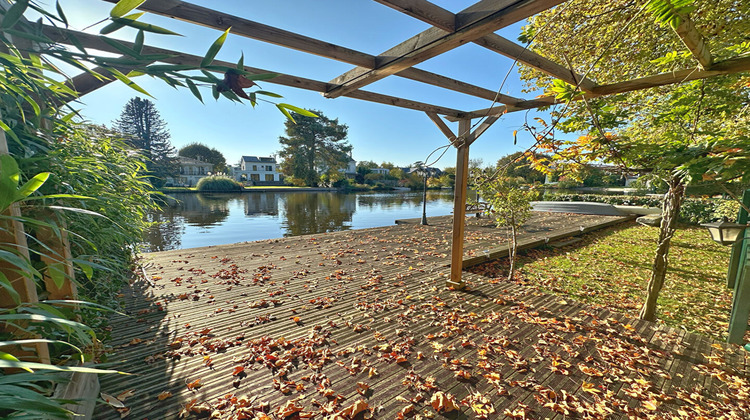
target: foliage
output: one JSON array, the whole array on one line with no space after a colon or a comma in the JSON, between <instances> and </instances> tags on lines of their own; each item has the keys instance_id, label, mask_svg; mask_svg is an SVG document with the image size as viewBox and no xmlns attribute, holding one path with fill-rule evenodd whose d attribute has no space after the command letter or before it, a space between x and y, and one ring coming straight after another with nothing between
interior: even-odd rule
<instances>
[{"instance_id":1,"label":"foliage","mask_svg":"<svg viewBox=\"0 0 750 420\"><path fill-rule=\"evenodd\" d=\"M302 115L298 116L295 122L289 120L285 122L286 137L280 137L279 141L283 147L279 154L283 161L281 165L282 172L287 176L291 176L305 181L307 186L317 186L319 179L319 172L330 174L346 167L349 161L352 148L346 140L348 128L345 124L339 124L338 119L330 119L318 111L308 111L308 113L319 116L313 117Z\"/></svg>"},{"instance_id":2,"label":"foliage","mask_svg":"<svg viewBox=\"0 0 750 420\"><path fill-rule=\"evenodd\" d=\"M515 263L517 251L517 238L520 227L531 217L531 202L537 198L538 194L534 189L523 189L506 178L489 179L481 177L477 182L479 195L491 206L490 214L494 217L498 227L510 227L510 246L508 279L513 280L515 272Z\"/></svg>"},{"instance_id":3,"label":"foliage","mask_svg":"<svg viewBox=\"0 0 750 420\"><path fill-rule=\"evenodd\" d=\"M524 182L528 184L543 183L545 180L545 173L531 167L528 156L525 152L516 152L502 157L496 162L495 169L506 177L513 178L522 178ZM537 156L536 159L538 160L543 158L543 156Z\"/></svg>"},{"instance_id":4,"label":"foliage","mask_svg":"<svg viewBox=\"0 0 750 420\"><path fill-rule=\"evenodd\" d=\"M221 152L202 143L194 142L183 147L178 151L178 155L181 156L205 161L213 164L212 172L216 173L223 173L226 169L226 160L224 156Z\"/></svg>"},{"instance_id":5,"label":"foliage","mask_svg":"<svg viewBox=\"0 0 750 420\"><path fill-rule=\"evenodd\" d=\"M166 123L162 120L159 113L151 100L134 97L127 102L122 111L120 117L114 122L114 129L126 136L132 147L144 155L149 173L152 175L151 180L156 187L162 187L167 177L177 175L177 161L175 157L175 150L170 143L170 135L166 127Z\"/></svg>"},{"instance_id":6,"label":"foliage","mask_svg":"<svg viewBox=\"0 0 750 420\"><path fill-rule=\"evenodd\" d=\"M538 150L551 156L559 170L576 173L588 163L603 162L650 172L668 185L648 296L641 313L642 319L653 320L656 316L656 301L666 275L670 245L687 185L698 182L747 183L750 179L750 136L747 130L750 119L747 105L750 101L750 87L744 74L738 73L594 99L576 98L569 86L565 92L560 90L561 84L531 68L524 68L521 76L568 102L552 112L556 125L541 124L546 127L541 133L527 125L538 141ZM706 40L716 61L739 57L747 52L744 36L749 29L746 17L750 11L750 3L738 0L709 1L705 0L671 2L654 0L646 4L661 25L656 25L653 18L643 18L644 6L625 0L573 4L562 10L549 10L532 19L526 33L535 35L533 50L558 62L568 63L572 71L585 75L601 83L641 77L695 66L695 58L684 46L673 28L685 17L680 14L692 9L695 25ZM555 137L554 130L584 133L575 140L561 140Z\"/></svg>"},{"instance_id":7,"label":"foliage","mask_svg":"<svg viewBox=\"0 0 750 420\"><path fill-rule=\"evenodd\" d=\"M632 224L614 227L582 236L583 241L571 246L527 251L519 257L520 281L527 285L568 299L572 298L585 303L613 308L633 317L637 316L646 291L646 286L650 273L650 267L642 262L647 259L659 230ZM730 250L712 241L703 228L685 227L677 231L673 244L673 251L670 257L680 270L671 270L666 277L669 285L659 297L661 312L660 321L676 328L682 328L721 340L725 338L732 301L731 294L726 292L726 269ZM505 271L504 264L499 261L470 269L488 276L500 277Z\"/></svg>"},{"instance_id":8,"label":"foliage","mask_svg":"<svg viewBox=\"0 0 750 420\"><path fill-rule=\"evenodd\" d=\"M196 185L196 190L200 192L234 192L243 191L244 189L242 184L229 177L220 175L212 175L200 179Z\"/></svg>"}]
</instances>

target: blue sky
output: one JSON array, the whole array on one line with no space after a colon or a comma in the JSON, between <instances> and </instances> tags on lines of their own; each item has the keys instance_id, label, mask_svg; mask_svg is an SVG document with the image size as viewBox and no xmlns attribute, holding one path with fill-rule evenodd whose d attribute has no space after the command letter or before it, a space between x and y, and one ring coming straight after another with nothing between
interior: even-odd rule
<instances>
[{"instance_id":1,"label":"blue sky","mask_svg":"<svg viewBox=\"0 0 750 420\"><path fill-rule=\"evenodd\" d=\"M428 25L373 1L327 0L312 2L299 0L265 1L193 0L197 4L371 54L376 55L426 29ZM178 148L192 142L202 142L221 151L230 163L236 163L242 155L269 155L279 151L278 137L284 134L284 117L273 105L262 103L254 109L250 105L232 103L226 100L214 101L207 89L204 94L205 106L185 90L176 90L157 80L142 77L135 80L155 97L153 101L170 129L172 145ZM349 138L355 160L389 161L404 166L425 158L431 151L448 141L423 112L346 98L326 99L319 93L261 82L262 88L285 96L279 101L319 110L325 115L349 126ZM230 35L217 59L235 62L243 52L246 65L323 81L328 81L352 68L352 65L236 36ZM473 44L468 44L420 64L418 68L461 80L492 90L498 90L512 64L511 60ZM489 101L404 79L392 76L364 88L371 91L468 111L488 107ZM505 115L471 147L470 156L491 164L504 155L523 149L531 143L530 137L519 130L518 145L513 145L513 131L538 114L519 112ZM146 44L198 55L202 55L219 35L218 31L148 14L140 20L169 28L184 35L180 37L146 34ZM94 123L110 125L118 116L128 99L140 94L119 83L113 83L83 97L78 107L85 118ZM73 29L81 29L107 16L112 5L98 0L60 0ZM515 67L501 92L528 99L536 94L523 93ZM474 2L461 0L434 2L456 13ZM452 147L435 166L442 167L455 166L455 151ZM520 28L519 23L497 33L515 41ZM118 37L133 41L134 33L122 30L114 34ZM448 123L456 132L458 124ZM99 31L101 24L89 31Z\"/></svg>"}]
</instances>

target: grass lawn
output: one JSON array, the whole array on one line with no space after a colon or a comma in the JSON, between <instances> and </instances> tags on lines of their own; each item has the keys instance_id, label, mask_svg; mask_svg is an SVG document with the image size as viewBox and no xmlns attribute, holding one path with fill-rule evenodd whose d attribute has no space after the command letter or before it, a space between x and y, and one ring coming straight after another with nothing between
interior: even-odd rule
<instances>
[{"instance_id":1,"label":"grass lawn","mask_svg":"<svg viewBox=\"0 0 750 420\"><path fill-rule=\"evenodd\" d=\"M590 304L606 306L636 317L644 301L659 229L637 225L633 222L586 235L581 242L559 249L552 248L529 250L520 256L518 281L547 292L576 299ZM681 226L673 239L669 255L669 268L664 287L659 296L657 316L660 322L722 340L726 338L732 295L726 288L726 273L731 249L713 242L704 228ZM474 267L471 271L493 277L507 276L507 260L500 260Z\"/></svg>"}]
</instances>

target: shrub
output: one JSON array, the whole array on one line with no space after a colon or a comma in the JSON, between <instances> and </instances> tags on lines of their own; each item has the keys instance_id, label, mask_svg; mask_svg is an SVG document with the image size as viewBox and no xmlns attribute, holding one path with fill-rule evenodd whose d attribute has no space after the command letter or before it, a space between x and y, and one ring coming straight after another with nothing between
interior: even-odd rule
<instances>
[{"instance_id":1,"label":"shrub","mask_svg":"<svg viewBox=\"0 0 750 420\"><path fill-rule=\"evenodd\" d=\"M226 176L216 175L205 177L200 179L196 185L196 190L202 192L238 192L243 191L244 187L238 182L233 179Z\"/></svg>"}]
</instances>

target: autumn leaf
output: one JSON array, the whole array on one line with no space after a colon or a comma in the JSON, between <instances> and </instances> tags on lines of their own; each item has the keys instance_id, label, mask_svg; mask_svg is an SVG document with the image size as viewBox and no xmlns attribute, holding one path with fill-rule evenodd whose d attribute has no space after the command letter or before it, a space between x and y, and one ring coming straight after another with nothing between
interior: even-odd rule
<instances>
[{"instance_id":1,"label":"autumn leaf","mask_svg":"<svg viewBox=\"0 0 750 420\"><path fill-rule=\"evenodd\" d=\"M166 399L172 397L172 393L168 391L163 391L157 396L158 400L160 400L161 401Z\"/></svg>"},{"instance_id":2,"label":"autumn leaf","mask_svg":"<svg viewBox=\"0 0 750 420\"><path fill-rule=\"evenodd\" d=\"M108 404L113 407L118 408L125 408L125 406L121 400L120 399L110 395L102 392L103 393L100 393L101 398Z\"/></svg>"},{"instance_id":3,"label":"autumn leaf","mask_svg":"<svg viewBox=\"0 0 750 420\"><path fill-rule=\"evenodd\" d=\"M581 386L581 388L584 392L595 393L601 393L601 391L597 389L595 385L584 381Z\"/></svg>"},{"instance_id":4,"label":"autumn leaf","mask_svg":"<svg viewBox=\"0 0 750 420\"><path fill-rule=\"evenodd\" d=\"M203 384L201 383L201 379L198 379L194 381L187 384L187 388L190 390L192 390L200 388Z\"/></svg>"},{"instance_id":5,"label":"autumn leaf","mask_svg":"<svg viewBox=\"0 0 750 420\"><path fill-rule=\"evenodd\" d=\"M455 398L450 394L443 393L442 391L438 391L431 397L430 403L434 410L439 413L445 413L453 411L458 409L458 406L456 404Z\"/></svg>"}]
</instances>

